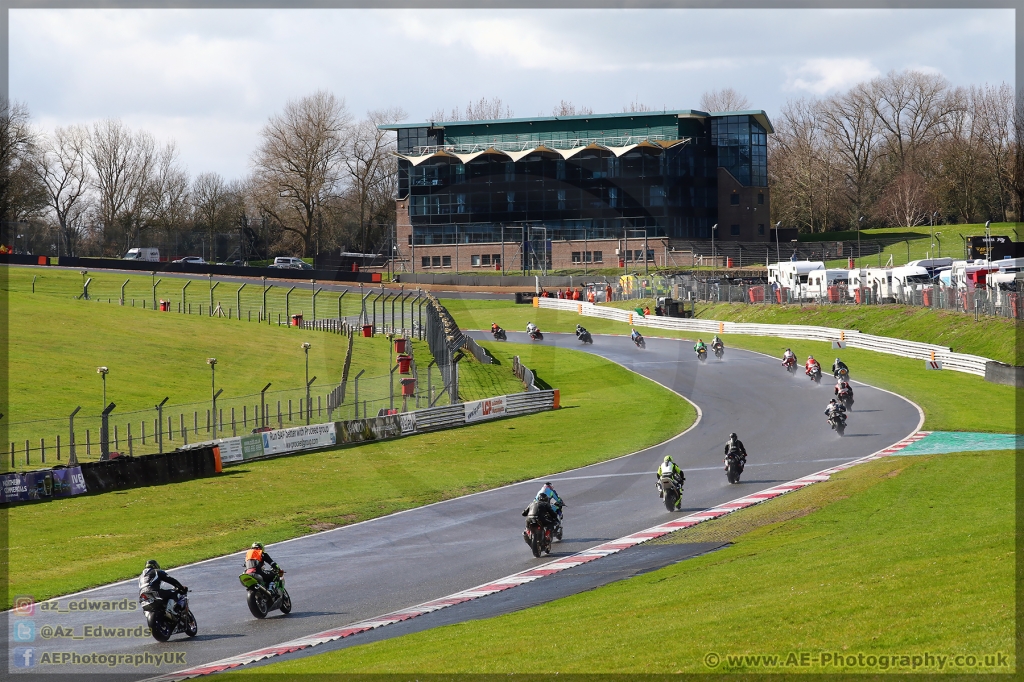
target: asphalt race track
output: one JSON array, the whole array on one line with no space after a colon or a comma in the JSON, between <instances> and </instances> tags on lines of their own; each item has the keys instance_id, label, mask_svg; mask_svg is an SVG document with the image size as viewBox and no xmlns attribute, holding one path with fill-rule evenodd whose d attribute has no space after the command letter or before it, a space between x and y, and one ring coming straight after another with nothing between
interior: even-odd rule
<instances>
[{"instance_id":1,"label":"asphalt race track","mask_svg":"<svg viewBox=\"0 0 1024 682\"><path fill-rule=\"evenodd\" d=\"M148 638L35 639L36 657L47 651L122 653L185 651L186 665L154 667L36 667L33 673L125 673L134 680L209 662L393 611L475 586L548 561L534 558L521 536L523 521L520 513L545 480L551 480L566 502L564 542L555 545L552 557L568 555L665 521L669 517L655 491L654 471L666 453L672 455L687 475L682 512L701 510L877 451L902 439L919 427L920 414L915 405L893 394L856 383L856 403L843 439L829 429L822 412L833 392L826 380L817 387L800 372L794 376L785 372L778 359L728 348L722 362L712 356L701 366L686 341L648 338L646 350L636 349L628 337L594 336L594 345L582 347L572 334L550 334L540 343L596 353L676 390L701 407L699 424L680 437L638 453L569 472L472 495L269 546L268 551L285 570L295 609L288 617L276 612L261 622L250 615L237 577L241 570L241 553L173 570L172 574L187 586L200 633L193 641L178 633L165 645ZM33 618L37 632L45 625L73 628L78 636L86 625L132 627L146 623L140 611L43 612L38 608ZM508 612L510 600L536 601L535 592L519 588L423 617L424 621L445 612L442 622ZM741 484L728 485L721 465L723 444L731 430L738 432L750 454ZM58 600L62 608L79 601L138 599L134 579ZM315 648L317 652L389 636L386 628ZM645 416L624 413L618 427L634 430ZM509 333L511 342L531 343L525 334ZM559 576L537 580L536 587ZM490 339L490 334L473 333L477 338Z\"/></svg>"}]
</instances>

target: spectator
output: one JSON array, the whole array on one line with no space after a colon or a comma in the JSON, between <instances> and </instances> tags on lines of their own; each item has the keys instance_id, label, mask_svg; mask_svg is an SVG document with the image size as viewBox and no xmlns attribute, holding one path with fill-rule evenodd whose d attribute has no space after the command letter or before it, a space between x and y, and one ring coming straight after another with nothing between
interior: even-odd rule
<instances>
[{"instance_id":1,"label":"spectator","mask_svg":"<svg viewBox=\"0 0 1024 682\"><path fill-rule=\"evenodd\" d=\"M612 298L612 289L610 285L609 285L607 286L606 287L606 301L610 302L610 301L614 300Z\"/></svg>"},{"instance_id":2,"label":"spectator","mask_svg":"<svg viewBox=\"0 0 1024 682\"><path fill-rule=\"evenodd\" d=\"M592 289L588 291L587 298L588 302L592 303L596 303L596 298L595 293L593 289Z\"/></svg>"}]
</instances>

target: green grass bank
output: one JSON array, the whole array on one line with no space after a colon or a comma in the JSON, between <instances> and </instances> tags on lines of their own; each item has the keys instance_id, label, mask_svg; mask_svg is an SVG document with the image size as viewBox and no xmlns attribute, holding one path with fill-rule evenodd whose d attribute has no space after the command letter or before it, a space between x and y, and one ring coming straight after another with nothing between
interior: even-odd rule
<instances>
[{"instance_id":1,"label":"green grass bank","mask_svg":"<svg viewBox=\"0 0 1024 682\"><path fill-rule=\"evenodd\" d=\"M283 674L343 673L440 674L607 674L835 672L875 673L911 672L911 657L931 653L948 657L945 673L1014 672L1014 460L1006 451L882 459L841 472L830 480L670 537L673 542L725 541L733 544L714 552L588 592L501 617L455 625L228 675L261 679ZM952 656L978 656L976 667L954 666ZM843 654L844 663L821 663L822 653ZM784 666L792 654L809 654L806 664ZM856 662L860 655L875 657L874 668ZM941 672L935 665L914 672ZM555 632L557 636L537 637L536 632Z\"/></svg>"},{"instance_id":2,"label":"green grass bank","mask_svg":"<svg viewBox=\"0 0 1024 682\"><path fill-rule=\"evenodd\" d=\"M664 441L691 425L696 412L688 402L657 384L591 355L548 347L486 344L500 364L495 368L511 373L511 357L515 352L540 378L561 391L561 410L395 440L246 464L228 469L219 477L15 507L6 512L9 526L9 594L30 594L39 600L136 575L145 559L154 557L171 567L239 550L258 536L264 542L273 542L615 457ZM621 412L652 414L644 430L579 428L579 424L615 424ZM274 513L254 516L253 510L262 508L273 499ZM406 473L399 481L392 474L396 467Z\"/></svg>"}]
</instances>

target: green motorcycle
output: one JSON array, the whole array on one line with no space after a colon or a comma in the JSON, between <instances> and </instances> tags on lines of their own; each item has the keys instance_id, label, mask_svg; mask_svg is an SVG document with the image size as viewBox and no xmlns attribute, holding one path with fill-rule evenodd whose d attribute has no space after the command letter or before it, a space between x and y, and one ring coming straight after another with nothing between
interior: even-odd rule
<instances>
[{"instance_id":1,"label":"green motorcycle","mask_svg":"<svg viewBox=\"0 0 1024 682\"><path fill-rule=\"evenodd\" d=\"M264 619L270 611L279 609L284 614L288 614L292 609L292 602L285 586L283 570L278 570L276 580L271 581L268 587L257 577L258 568L249 568L238 577L240 581L247 591L247 601L250 611L256 618Z\"/></svg>"}]
</instances>

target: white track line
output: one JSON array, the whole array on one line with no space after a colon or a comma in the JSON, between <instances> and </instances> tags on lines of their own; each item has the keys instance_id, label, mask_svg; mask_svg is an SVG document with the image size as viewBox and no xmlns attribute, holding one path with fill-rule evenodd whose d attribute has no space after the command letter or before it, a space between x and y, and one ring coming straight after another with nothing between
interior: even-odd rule
<instances>
[{"instance_id":1,"label":"white track line","mask_svg":"<svg viewBox=\"0 0 1024 682\"><path fill-rule=\"evenodd\" d=\"M859 464L888 456L925 437L929 433L917 431L895 444L865 457L817 472L719 505L710 509L685 516L596 546L578 553L465 590L374 618L299 638L274 646L266 647L206 664L151 678L145 682L178 682L227 670L345 638L363 632L401 622L445 608L509 589L621 551L668 534L757 504L828 479L833 474Z\"/></svg>"}]
</instances>

